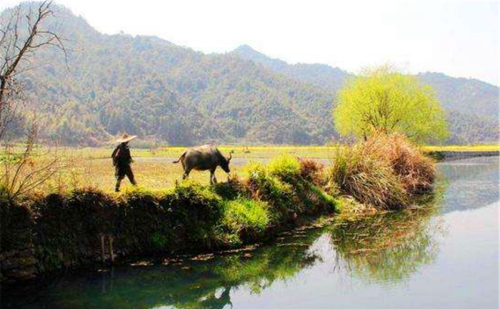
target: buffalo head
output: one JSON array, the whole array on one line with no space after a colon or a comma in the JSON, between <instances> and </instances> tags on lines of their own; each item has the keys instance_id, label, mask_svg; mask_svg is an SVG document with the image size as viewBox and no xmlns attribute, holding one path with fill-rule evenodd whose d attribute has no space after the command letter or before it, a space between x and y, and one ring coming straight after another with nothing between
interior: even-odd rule
<instances>
[{"instance_id":1,"label":"buffalo head","mask_svg":"<svg viewBox=\"0 0 500 309\"><path fill-rule=\"evenodd\" d=\"M229 154L229 156L223 160L221 160L220 165L223 170L227 173L231 172L230 171L229 165L230 161L232 158L232 153L235 151L231 151Z\"/></svg>"}]
</instances>

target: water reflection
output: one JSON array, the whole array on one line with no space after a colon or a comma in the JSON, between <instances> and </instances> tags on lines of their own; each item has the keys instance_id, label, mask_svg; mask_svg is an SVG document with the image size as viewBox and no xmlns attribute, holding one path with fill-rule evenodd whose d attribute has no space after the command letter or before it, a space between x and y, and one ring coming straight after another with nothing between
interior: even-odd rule
<instances>
[{"instance_id":1,"label":"water reflection","mask_svg":"<svg viewBox=\"0 0 500 309\"><path fill-rule=\"evenodd\" d=\"M443 163L438 165L440 179L445 182L444 199L444 204L442 208L442 213L446 213L454 211L477 209L492 204L499 200L499 157L488 157L486 158L477 158Z\"/></svg>"},{"instance_id":2,"label":"water reflection","mask_svg":"<svg viewBox=\"0 0 500 309\"><path fill-rule=\"evenodd\" d=\"M429 207L416 210L392 213L367 217L362 219L348 220L337 223L331 232L331 240L335 248L335 264L341 274L344 273L371 282L389 282L393 284L408 278L422 266L431 262L435 259L438 251L438 235L444 232L439 220L432 220L433 216L437 211L437 207Z\"/></svg>"},{"instance_id":3,"label":"water reflection","mask_svg":"<svg viewBox=\"0 0 500 309\"><path fill-rule=\"evenodd\" d=\"M34 295L32 291L23 291L16 298L2 304L2 308L87 308L150 308L163 307L186 308L222 308L227 305L231 305L231 290L245 287L258 294L276 281L282 281L293 277L298 271L313 265L320 257L307 249L319 235L320 230L315 231L300 231L282 238L276 245L268 246L255 250L220 256L210 259L211 255L177 260L170 266L132 267L118 268L108 272L89 275L66 276L54 282L47 288L39 291L38 295ZM25 298L31 295L30 299Z\"/></svg>"},{"instance_id":4,"label":"water reflection","mask_svg":"<svg viewBox=\"0 0 500 309\"><path fill-rule=\"evenodd\" d=\"M421 266L433 260L437 251L437 244L433 238L436 231L436 225L429 226L429 221L433 212L430 208L412 212L394 213L352 221L344 221L323 229L297 231L292 234L283 236L276 244L255 250L217 257L207 261L202 260L208 257L185 258L177 260L170 266L130 267L118 268L108 272L89 275L66 276L54 282L47 288L40 291L39 295L34 295L38 304L34 306L35 298L28 299L24 296L3 304L2 307L47 308L222 308L232 306L231 293L241 289L248 289L254 294L259 294L277 281L282 282L293 278L300 272L319 263L329 263L338 267L338 272L372 281L381 281L392 282L406 278ZM330 237L330 250L313 250L316 241L321 235ZM23 295L33 295L31 291Z\"/></svg>"}]
</instances>

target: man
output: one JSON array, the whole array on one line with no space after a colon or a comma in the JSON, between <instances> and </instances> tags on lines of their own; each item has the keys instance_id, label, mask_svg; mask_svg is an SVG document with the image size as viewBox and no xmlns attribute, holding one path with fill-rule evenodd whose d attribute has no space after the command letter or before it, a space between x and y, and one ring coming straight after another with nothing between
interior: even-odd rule
<instances>
[{"instance_id":1,"label":"man","mask_svg":"<svg viewBox=\"0 0 500 309\"><path fill-rule=\"evenodd\" d=\"M121 138L117 139L116 142L120 144L115 148L112 154L113 164L115 167L115 175L117 179L115 190L115 192L120 192L120 184L126 175L131 182L135 187L136 183L130 164L133 162L128 145L129 142L138 136L133 135L123 134Z\"/></svg>"}]
</instances>

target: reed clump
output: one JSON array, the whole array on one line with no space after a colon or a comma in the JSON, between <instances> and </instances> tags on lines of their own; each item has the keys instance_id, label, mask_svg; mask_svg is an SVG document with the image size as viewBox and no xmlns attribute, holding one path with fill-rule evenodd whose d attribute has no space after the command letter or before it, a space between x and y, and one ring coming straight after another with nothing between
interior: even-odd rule
<instances>
[{"instance_id":1,"label":"reed clump","mask_svg":"<svg viewBox=\"0 0 500 309\"><path fill-rule=\"evenodd\" d=\"M407 194L414 196L423 194L432 191L436 173L435 162L431 158L424 155L419 148L414 145L404 136L400 134L389 135L381 135L368 140L365 147L379 158L388 160L393 172L400 180Z\"/></svg>"},{"instance_id":2,"label":"reed clump","mask_svg":"<svg viewBox=\"0 0 500 309\"><path fill-rule=\"evenodd\" d=\"M331 189L345 195L351 196L359 202L383 210L404 208L413 202L412 197L426 193L431 191L436 173L433 161L425 156L419 149L408 141L403 135L386 135L380 134L372 137L366 141L353 146L338 149L332 161L332 166L329 172L329 178Z\"/></svg>"},{"instance_id":3,"label":"reed clump","mask_svg":"<svg viewBox=\"0 0 500 309\"><path fill-rule=\"evenodd\" d=\"M324 186L326 183L325 166L321 163L309 158L299 158L300 168L300 174L302 178L318 186Z\"/></svg>"}]
</instances>

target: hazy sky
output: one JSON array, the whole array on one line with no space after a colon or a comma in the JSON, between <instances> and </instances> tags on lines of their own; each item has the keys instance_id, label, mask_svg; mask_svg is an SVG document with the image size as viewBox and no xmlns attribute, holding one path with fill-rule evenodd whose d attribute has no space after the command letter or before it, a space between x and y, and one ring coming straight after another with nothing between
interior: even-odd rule
<instances>
[{"instance_id":1,"label":"hazy sky","mask_svg":"<svg viewBox=\"0 0 500 309\"><path fill-rule=\"evenodd\" d=\"M431 71L443 72L451 76L476 78L498 85L499 64L499 2L469 1L465 2L405 1L388 2L376 1L345 1L341 2L308 0L298 1L259 0L243 1L219 0L186 0L172 1L146 0L136 1L114 0L60 0L56 3L66 5L77 14L82 16L94 27L101 32L112 34L122 31L134 35L155 35L174 43L208 53L227 52L242 44L247 44L269 56L291 62L324 63L354 72L365 66L391 62L412 72ZM19 0L0 0L0 9L17 4Z\"/></svg>"}]
</instances>

